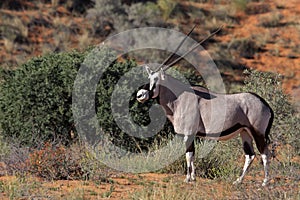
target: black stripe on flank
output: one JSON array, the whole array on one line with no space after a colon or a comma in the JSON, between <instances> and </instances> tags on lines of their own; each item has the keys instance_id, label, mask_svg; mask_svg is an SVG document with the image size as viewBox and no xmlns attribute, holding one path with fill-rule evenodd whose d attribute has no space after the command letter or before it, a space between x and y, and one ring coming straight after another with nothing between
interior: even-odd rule
<instances>
[{"instance_id":1,"label":"black stripe on flank","mask_svg":"<svg viewBox=\"0 0 300 200\"><path fill-rule=\"evenodd\" d=\"M229 135L234 132L244 127L245 127L245 126L238 123L239 124L237 124L230 128L225 130L220 133L203 133L199 132L198 131L197 136L204 137L214 137L218 138L219 137L223 137Z\"/></svg>"}]
</instances>

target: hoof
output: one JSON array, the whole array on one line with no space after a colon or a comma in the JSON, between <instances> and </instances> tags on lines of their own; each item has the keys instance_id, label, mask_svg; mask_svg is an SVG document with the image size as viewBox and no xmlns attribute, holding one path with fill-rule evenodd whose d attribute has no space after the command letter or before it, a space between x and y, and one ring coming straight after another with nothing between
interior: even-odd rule
<instances>
[{"instance_id":1,"label":"hoof","mask_svg":"<svg viewBox=\"0 0 300 200\"><path fill-rule=\"evenodd\" d=\"M189 183L196 182L196 178L187 178L183 181L186 183Z\"/></svg>"},{"instance_id":2,"label":"hoof","mask_svg":"<svg viewBox=\"0 0 300 200\"><path fill-rule=\"evenodd\" d=\"M190 183L191 181L191 179L189 178L187 178L183 181L186 183Z\"/></svg>"},{"instance_id":3,"label":"hoof","mask_svg":"<svg viewBox=\"0 0 300 200\"><path fill-rule=\"evenodd\" d=\"M267 186L269 183L268 179L267 181L263 181L262 186L263 187Z\"/></svg>"}]
</instances>

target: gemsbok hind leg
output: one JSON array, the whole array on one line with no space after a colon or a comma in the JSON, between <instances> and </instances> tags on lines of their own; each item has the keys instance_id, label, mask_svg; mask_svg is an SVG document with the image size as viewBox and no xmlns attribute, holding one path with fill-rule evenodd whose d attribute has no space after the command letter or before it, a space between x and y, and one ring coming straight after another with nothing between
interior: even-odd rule
<instances>
[{"instance_id":1,"label":"gemsbok hind leg","mask_svg":"<svg viewBox=\"0 0 300 200\"><path fill-rule=\"evenodd\" d=\"M262 186L266 186L268 184L269 180L269 157L270 155L267 142L266 141L264 136L260 135L255 137L255 141L258 149L261 155L263 165L264 169L264 172L265 176L263 181Z\"/></svg>"},{"instance_id":2,"label":"gemsbok hind leg","mask_svg":"<svg viewBox=\"0 0 300 200\"><path fill-rule=\"evenodd\" d=\"M241 175L233 184L237 184L242 183L243 179L247 172L249 168L255 157L255 155L253 145L253 139L251 134L249 130L248 129L244 131L240 133L240 135L242 139L243 147L245 154L245 161L242 174Z\"/></svg>"},{"instance_id":3,"label":"gemsbok hind leg","mask_svg":"<svg viewBox=\"0 0 300 200\"><path fill-rule=\"evenodd\" d=\"M194 159L195 155L194 137L195 136L186 136L185 135L184 140L186 147L186 155L187 169L187 173L186 177L185 182L195 181L196 180L195 173Z\"/></svg>"}]
</instances>

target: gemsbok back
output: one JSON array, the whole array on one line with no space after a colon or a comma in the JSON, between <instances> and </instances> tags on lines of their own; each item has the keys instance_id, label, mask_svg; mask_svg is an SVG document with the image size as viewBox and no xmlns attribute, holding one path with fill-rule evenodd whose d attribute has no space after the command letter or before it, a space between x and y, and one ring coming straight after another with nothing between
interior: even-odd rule
<instances>
[{"instance_id":1,"label":"gemsbok back","mask_svg":"<svg viewBox=\"0 0 300 200\"><path fill-rule=\"evenodd\" d=\"M241 183L252 162L255 157L255 153L253 145L254 140L263 162L265 176L262 185L266 186L269 180L269 158L270 154L268 148L270 142L269 135L274 116L273 111L265 100L259 96L253 93L221 94L217 93L213 93L204 87L187 85L169 75L165 74L166 70L196 48L193 48L171 63L166 65L195 27L194 27L181 42L174 53L167 58L159 67L153 70L146 66L146 70L149 76L149 83L137 92L137 100L142 103L151 98L158 98L158 101L164 110L167 117L171 122L176 133L184 136L184 140L186 147L186 153L187 169L186 182L195 181L195 175L194 159L195 155L194 138L197 136L218 140L228 140L240 134L245 154L245 162L241 176L233 184ZM198 46L213 35L221 29L219 29L197 44ZM219 116L223 116L224 121L220 122Z\"/></svg>"}]
</instances>

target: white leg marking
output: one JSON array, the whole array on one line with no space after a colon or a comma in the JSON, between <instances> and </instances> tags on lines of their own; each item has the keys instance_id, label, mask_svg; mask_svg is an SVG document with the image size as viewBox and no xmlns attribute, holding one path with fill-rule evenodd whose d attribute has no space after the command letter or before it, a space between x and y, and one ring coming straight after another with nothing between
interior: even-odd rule
<instances>
[{"instance_id":1,"label":"white leg marking","mask_svg":"<svg viewBox=\"0 0 300 200\"><path fill-rule=\"evenodd\" d=\"M195 172L194 159L194 155L192 156L191 165L192 170L191 175L191 180L194 181L196 180Z\"/></svg>"},{"instance_id":2,"label":"white leg marking","mask_svg":"<svg viewBox=\"0 0 300 200\"><path fill-rule=\"evenodd\" d=\"M193 152L186 152L186 156L187 168L187 173L186 180L184 181L189 182L191 181L191 177L193 170L192 164L193 156Z\"/></svg>"},{"instance_id":3,"label":"white leg marking","mask_svg":"<svg viewBox=\"0 0 300 200\"><path fill-rule=\"evenodd\" d=\"M248 169L255 157L255 155L249 156L250 155L245 155L245 163L243 169L242 175L235 181L234 182L233 184L237 184L241 183L243 179L246 174Z\"/></svg>"},{"instance_id":4,"label":"white leg marking","mask_svg":"<svg viewBox=\"0 0 300 200\"><path fill-rule=\"evenodd\" d=\"M269 160L267 155L266 154L262 154L261 156L262 158L264 169L265 175L264 182L263 180L262 186L266 186L268 184L269 180L269 174L268 170L269 166Z\"/></svg>"},{"instance_id":5,"label":"white leg marking","mask_svg":"<svg viewBox=\"0 0 300 200\"><path fill-rule=\"evenodd\" d=\"M194 151L190 149L190 145L195 145L193 144L194 136L187 136L187 134L184 138L184 140L186 147L187 150L186 155L187 169L187 173L185 181L186 182L194 181L195 179L195 174L194 157ZM193 146L192 148L193 149Z\"/></svg>"},{"instance_id":6,"label":"white leg marking","mask_svg":"<svg viewBox=\"0 0 300 200\"><path fill-rule=\"evenodd\" d=\"M188 141L189 137L190 136L186 135L184 137L184 142L186 143Z\"/></svg>"}]
</instances>

